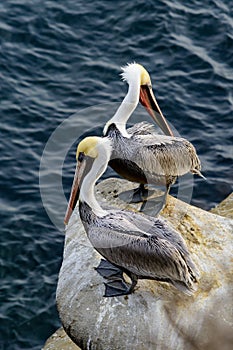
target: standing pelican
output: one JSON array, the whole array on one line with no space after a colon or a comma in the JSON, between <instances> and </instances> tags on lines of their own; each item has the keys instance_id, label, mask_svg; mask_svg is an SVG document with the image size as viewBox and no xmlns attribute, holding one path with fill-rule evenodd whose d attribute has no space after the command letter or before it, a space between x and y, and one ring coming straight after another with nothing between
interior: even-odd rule
<instances>
[{"instance_id":1,"label":"standing pelican","mask_svg":"<svg viewBox=\"0 0 233 350\"><path fill-rule=\"evenodd\" d=\"M79 210L81 219L90 241L94 248L105 258L96 269L101 275L107 279L105 296L112 296L128 294L134 290L138 279L151 279L170 283L179 290L189 295L195 291L198 274L184 241L177 232L166 224L163 220L128 211L118 210L106 210L101 207L94 196L94 185L106 169L112 150L110 138L86 137L79 145L77 149L77 166L65 219L66 225L79 197ZM131 278L131 285L126 282L123 277L123 271Z\"/></svg>"},{"instance_id":2,"label":"standing pelican","mask_svg":"<svg viewBox=\"0 0 233 350\"><path fill-rule=\"evenodd\" d=\"M177 177L185 174L189 172L202 176L200 172L200 161L192 144L184 138L174 137L173 134L164 117L153 94L150 77L148 73L143 66L133 63L123 68L122 78L129 84L128 92L120 106L113 117L106 123L103 133L112 140L113 150L111 159L109 165L118 173L123 177L131 181L141 183L139 189L135 191L134 198L135 202L143 200L141 194L145 193L144 184L156 184L165 185L167 189L164 200L166 199L166 195L169 191L171 185L175 182ZM156 134L151 124L143 122L139 123L126 130L126 123L138 104L139 100L145 107L149 113L166 135L160 135Z\"/></svg>"}]
</instances>

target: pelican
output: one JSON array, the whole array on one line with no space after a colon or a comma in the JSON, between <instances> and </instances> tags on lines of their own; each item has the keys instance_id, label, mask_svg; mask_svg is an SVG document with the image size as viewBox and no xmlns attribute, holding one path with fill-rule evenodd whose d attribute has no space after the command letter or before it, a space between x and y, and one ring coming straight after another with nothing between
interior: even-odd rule
<instances>
[{"instance_id":1,"label":"pelican","mask_svg":"<svg viewBox=\"0 0 233 350\"><path fill-rule=\"evenodd\" d=\"M188 295L193 294L197 287L198 272L191 258L185 243L181 236L163 220L128 211L102 208L96 199L94 193L94 185L104 172L110 159L112 149L111 140L107 138L95 137L86 137L78 146L76 155L77 165L68 206L65 218L65 224L67 224L78 200L80 217L88 237L93 247L107 260L101 260L100 265L95 269L106 279L104 296L113 296L129 294L134 290L138 279L151 279L169 283ZM123 277L123 271L131 278L131 284L127 283Z\"/></svg>"},{"instance_id":2,"label":"pelican","mask_svg":"<svg viewBox=\"0 0 233 350\"><path fill-rule=\"evenodd\" d=\"M136 63L132 63L123 68L122 76L129 86L127 94L115 114L106 124L103 131L104 136L108 137L112 140L113 150L109 164L115 171L128 180L135 182L140 183L139 189L135 191L134 196L132 201L137 202L142 200L142 194L147 194L143 184L158 184L166 186L165 196L163 200L163 205L172 184L175 183L177 177L185 174L189 172L203 176L200 172L201 168L200 161L192 144L184 138L174 137L172 132L161 111L152 90L151 80L149 74L144 67ZM137 106L139 101L142 103L156 123L157 123L166 135L156 135L153 125L144 122L136 124L133 127L126 129L126 124L129 118Z\"/></svg>"}]
</instances>

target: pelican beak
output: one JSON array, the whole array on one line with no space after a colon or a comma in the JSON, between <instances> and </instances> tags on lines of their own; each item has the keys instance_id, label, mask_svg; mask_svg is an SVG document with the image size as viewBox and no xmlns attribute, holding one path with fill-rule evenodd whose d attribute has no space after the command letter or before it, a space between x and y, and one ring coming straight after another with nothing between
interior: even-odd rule
<instances>
[{"instance_id":1,"label":"pelican beak","mask_svg":"<svg viewBox=\"0 0 233 350\"><path fill-rule=\"evenodd\" d=\"M75 207L79 198L80 190L80 184L83 172L85 168L85 163L87 162L83 161L82 163L78 161L76 167L75 173L71 190L71 192L67 208L64 220L64 224L67 225Z\"/></svg>"},{"instance_id":2,"label":"pelican beak","mask_svg":"<svg viewBox=\"0 0 233 350\"><path fill-rule=\"evenodd\" d=\"M146 84L147 85L141 85L140 90L140 102L147 110L150 115L166 135L170 136L174 136L165 118L162 113L154 95L153 91L151 86Z\"/></svg>"}]
</instances>

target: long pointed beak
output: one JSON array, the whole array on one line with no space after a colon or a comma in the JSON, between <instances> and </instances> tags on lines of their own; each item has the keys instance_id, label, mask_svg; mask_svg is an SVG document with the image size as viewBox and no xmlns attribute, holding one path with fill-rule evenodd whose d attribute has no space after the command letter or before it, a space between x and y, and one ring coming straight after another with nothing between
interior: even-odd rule
<instances>
[{"instance_id":1,"label":"long pointed beak","mask_svg":"<svg viewBox=\"0 0 233 350\"><path fill-rule=\"evenodd\" d=\"M169 126L159 106L153 93L152 88L148 85L141 85L140 90L140 102L147 110L153 119L158 125L166 135L170 136L174 136L174 135Z\"/></svg>"},{"instance_id":2,"label":"long pointed beak","mask_svg":"<svg viewBox=\"0 0 233 350\"><path fill-rule=\"evenodd\" d=\"M80 190L80 180L81 164L83 163L78 162L76 166L76 168L72 186L69 200L65 216L64 220L64 224L67 225L79 198Z\"/></svg>"}]
</instances>

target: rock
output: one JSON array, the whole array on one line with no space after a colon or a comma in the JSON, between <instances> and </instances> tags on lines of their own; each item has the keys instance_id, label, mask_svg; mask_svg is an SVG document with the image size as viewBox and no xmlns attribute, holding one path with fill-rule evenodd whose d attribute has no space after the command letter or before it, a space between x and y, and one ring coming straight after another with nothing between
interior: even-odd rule
<instances>
[{"instance_id":1,"label":"rock","mask_svg":"<svg viewBox=\"0 0 233 350\"><path fill-rule=\"evenodd\" d=\"M233 219L233 194L232 192L229 196L214 208L211 209L210 212L226 217Z\"/></svg>"},{"instance_id":2,"label":"rock","mask_svg":"<svg viewBox=\"0 0 233 350\"><path fill-rule=\"evenodd\" d=\"M81 350L77 345L73 343L73 342L68 336L65 332L63 328L60 328L47 340L42 350Z\"/></svg>"},{"instance_id":3,"label":"rock","mask_svg":"<svg viewBox=\"0 0 233 350\"><path fill-rule=\"evenodd\" d=\"M78 209L74 212L67 228L64 255L57 288L57 306L64 329L70 337L81 349L116 350L147 350L174 349L178 350L205 349L230 349L233 341L232 334L233 321L232 306L232 242L233 220L196 208L169 196L166 207L161 214L184 238L195 262L201 273L199 288L192 297L184 295L168 284L154 281L142 280L138 281L138 288L132 295L109 298L103 298L104 289L103 280L93 268L99 264L100 256L89 243L78 214ZM119 200L118 193L136 186L121 179L108 179L97 185L96 192L102 206L110 204L116 207L126 208L126 204ZM140 205L128 205L127 209L136 210Z\"/></svg>"}]
</instances>

